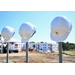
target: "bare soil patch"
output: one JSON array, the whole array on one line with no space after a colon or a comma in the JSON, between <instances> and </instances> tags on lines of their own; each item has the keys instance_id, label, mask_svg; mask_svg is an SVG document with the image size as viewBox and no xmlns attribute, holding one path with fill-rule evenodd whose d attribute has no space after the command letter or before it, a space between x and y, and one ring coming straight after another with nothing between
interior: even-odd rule
<instances>
[{"instance_id":1,"label":"bare soil patch","mask_svg":"<svg viewBox=\"0 0 75 75\"><path fill-rule=\"evenodd\" d=\"M55 60L59 61L59 56L57 54L51 53L40 53L34 52L30 52L28 53L29 57L29 63L55 63L51 61ZM9 53L9 63L26 63L26 52L24 50L23 52L15 53ZM75 62L75 56L67 57L63 56L63 61ZM6 63L6 58L7 54L0 54L0 63Z\"/></svg>"}]
</instances>

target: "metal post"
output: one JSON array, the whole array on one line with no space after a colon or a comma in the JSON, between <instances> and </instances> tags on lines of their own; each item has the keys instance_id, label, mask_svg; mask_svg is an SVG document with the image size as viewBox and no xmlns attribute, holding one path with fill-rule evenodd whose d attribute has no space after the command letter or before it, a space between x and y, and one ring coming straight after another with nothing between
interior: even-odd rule
<instances>
[{"instance_id":1,"label":"metal post","mask_svg":"<svg viewBox=\"0 0 75 75\"><path fill-rule=\"evenodd\" d=\"M59 42L59 63L62 63L62 42Z\"/></svg>"},{"instance_id":2,"label":"metal post","mask_svg":"<svg viewBox=\"0 0 75 75\"><path fill-rule=\"evenodd\" d=\"M10 62L9 61L9 41L7 44L7 59L6 63Z\"/></svg>"},{"instance_id":3,"label":"metal post","mask_svg":"<svg viewBox=\"0 0 75 75\"><path fill-rule=\"evenodd\" d=\"M26 44L26 63L28 63L28 41Z\"/></svg>"}]
</instances>

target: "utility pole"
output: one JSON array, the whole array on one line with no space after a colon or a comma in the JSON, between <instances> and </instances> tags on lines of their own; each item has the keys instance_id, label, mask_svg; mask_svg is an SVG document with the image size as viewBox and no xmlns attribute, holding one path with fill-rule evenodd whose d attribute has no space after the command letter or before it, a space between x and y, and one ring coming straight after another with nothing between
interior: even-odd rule
<instances>
[{"instance_id":1,"label":"utility pole","mask_svg":"<svg viewBox=\"0 0 75 75\"><path fill-rule=\"evenodd\" d=\"M6 63L10 62L9 61L9 41L7 44L7 59Z\"/></svg>"},{"instance_id":2,"label":"utility pole","mask_svg":"<svg viewBox=\"0 0 75 75\"><path fill-rule=\"evenodd\" d=\"M62 42L59 42L59 63L62 63Z\"/></svg>"},{"instance_id":3,"label":"utility pole","mask_svg":"<svg viewBox=\"0 0 75 75\"><path fill-rule=\"evenodd\" d=\"M26 63L28 63L28 42L26 42Z\"/></svg>"}]
</instances>

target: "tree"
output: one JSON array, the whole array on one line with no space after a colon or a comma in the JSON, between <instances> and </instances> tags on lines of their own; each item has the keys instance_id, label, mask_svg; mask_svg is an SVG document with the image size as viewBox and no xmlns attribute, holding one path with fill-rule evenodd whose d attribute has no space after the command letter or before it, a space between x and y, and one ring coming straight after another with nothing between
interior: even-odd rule
<instances>
[{"instance_id":1,"label":"tree","mask_svg":"<svg viewBox=\"0 0 75 75\"><path fill-rule=\"evenodd\" d=\"M75 49L75 44L73 43L65 42L67 43L62 42L62 45L63 51L73 49Z\"/></svg>"},{"instance_id":2,"label":"tree","mask_svg":"<svg viewBox=\"0 0 75 75\"><path fill-rule=\"evenodd\" d=\"M64 52L66 48L65 45L65 44L66 43L62 42L62 48Z\"/></svg>"},{"instance_id":3,"label":"tree","mask_svg":"<svg viewBox=\"0 0 75 75\"><path fill-rule=\"evenodd\" d=\"M73 49L73 45L70 45L68 48L68 50L71 49Z\"/></svg>"},{"instance_id":4,"label":"tree","mask_svg":"<svg viewBox=\"0 0 75 75\"><path fill-rule=\"evenodd\" d=\"M68 41L65 45L66 46L66 50L70 50L67 48L70 46Z\"/></svg>"},{"instance_id":5,"label":"tree","mask_svg":"<svg viewBox=\"0 0 75 75\"><path fill-rule=\"evenodd\" d=\"M42 40L40 43L44 43Z\"/></svg>"},{"instance_id":6,"label":"tree","mask_svg":"<svg viewBox=\"0 0 75 75\"><path fill-rule=\"evenodd\" d=\"M29 43L36 43L33 41L31 42Z\"/></svg>"}]
</instances>

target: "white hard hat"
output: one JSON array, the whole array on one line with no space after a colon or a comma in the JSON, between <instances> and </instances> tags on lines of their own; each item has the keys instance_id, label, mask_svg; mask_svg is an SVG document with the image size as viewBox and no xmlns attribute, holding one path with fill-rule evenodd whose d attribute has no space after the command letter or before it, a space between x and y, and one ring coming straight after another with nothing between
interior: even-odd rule
<instances>
[{"instance_id":1,"label":"white hard hat","mask_svg":"<svg viewBox=\"0 0 75 75\"><path fill-rule=\"evenodd\" d=\"M26 39L22 39L21 37L21 42L25 43L28 42L30 38Z\"/></svg>"},{"instance_id":2,"label":"white hard hat","mask_svg":"<svg viewBox=\"0 0 75 75\"><path fill-rule=\"evenodd\" d=\"M60 42L65 40L68 36L72 28L72 23L64 16L58 16L54 18L51 23L51 32L50 36L53 41Z\"/></svg>"},{"instance_id":3,"label":"white hard hat","mask_svg":"<svg viewBox=\"0 0 75 75\"><path fill-rule=\"evenodd\" d=\"M12 28L8 26L7 26L3 28L1 34L4 39L4 41L7 41L11 39L11 37L14 37L12 36L16 33L15 32L14 28Z\"/></svg>"},{"instance_id":4,"label":"white hard hat","mask_svg":"<svg viewBox=\"0 0 75 75\"><path fill-rule=\"evenodd\" d=\"M28 42L29 40L33 34L35 30L35 26L28 22L24 23L20 26L19 31L19 33L21 37L21 41L24 42Z\"/></svg>"},{"instance_id":5,"label":"white hard hat","mask_svg":"<svg viewBox=\"0 0 75 75\"><path fill-rule=\"evenodd\" d=\"M33 33L31 37L36 33L36 28L33 24Z\"/></svg>"}]
</instances>

